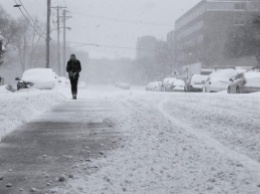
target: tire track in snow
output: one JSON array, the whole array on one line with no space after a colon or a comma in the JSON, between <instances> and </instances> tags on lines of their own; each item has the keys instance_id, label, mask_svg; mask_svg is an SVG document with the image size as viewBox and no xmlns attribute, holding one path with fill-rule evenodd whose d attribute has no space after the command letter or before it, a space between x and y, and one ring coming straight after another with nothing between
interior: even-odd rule
<instances>
[{"instance_id":1,"label":"tire track in snow","mask_svg":"<svg viewBox=\"0 0 260 194\"><path fill-rule=\"evenodd\" d=\"M194 128L191 127L191 126L180 121L171 116L168 112L164 110L163 105L168 102L166 101L168 100L164 100L157 105L160 112L163 116L176 125L180 126L181 127L188 132L194 135L200 140L207 144L208 146L213 148L219 152L220 154L225 155L230 158L238 161L242 164L249 170L255 174L260 178L260 164L256 161L244 155L232 150L215 139Z\"/></svg>"}]
</instances>

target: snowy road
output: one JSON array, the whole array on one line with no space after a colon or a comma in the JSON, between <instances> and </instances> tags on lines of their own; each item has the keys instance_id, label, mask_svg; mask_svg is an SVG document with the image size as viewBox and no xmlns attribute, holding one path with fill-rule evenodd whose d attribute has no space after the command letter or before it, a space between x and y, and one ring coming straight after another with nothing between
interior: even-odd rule
<instances>
[{"instance_id":1,"label":"snowy road","mask_svg":"<svg viewBox=\"0 0 260 194\"><path fill-rule=\"evenodd\" d=\"M104 97L113 101L123 115L117 118L117 128L126 134L122 141L123 147L113 151L105 158L95 161L100 168L98 172L80 178L71 182L64 188L56 188L57 193L115 193L166 194L170 193L179 194L194 194L198 193L213 194L217 193L221 194L226 193L256 194L260 193L260 178L259 147L260 121L259 117L260 107L260 101L259 94L253 95L199 94L176 93L172 94L160 93L149 93L134 90L120 93L116 91L114 95L103 93Z\"/></svg>"},{"instance_id":2,"label":"snowy road","mask_svg":"<svg viewBox=\"0 0 260 194\"><path fill-rule=\"evenodd\" d=\"M97 193L112 194L116 193L157 194L255 194L260 194L260 120L259 116L260 108L260 94L246 95L205 94L169 93L151 93L136 89L128 91L122 91L111 88L100 88L90 87L80 93L80 100L76 102L77 108L70 109L69 113L53 116L49 113L40 117L41 121L52 119L52 121L59 122L74 115L74 119L79 123L86 119L89 121L102 118L108 123L113 123L111 130L116 131L118 136L116 149L109 144L104 146L107 151L97 158L93 158L91 163L76 159L69 162L78 167L70 172L75 175L75 179L70 179L63 184L52 187L51 191L60 194ZM82 114L82 107L92 106L88 108L89 114ZM88 137L86 143L92 138ZM75 117L79 113L81 117ZM75 138L80 138L77 134ZM103 107L110 107L109 109Z\"/></svg>"}]
</instances>

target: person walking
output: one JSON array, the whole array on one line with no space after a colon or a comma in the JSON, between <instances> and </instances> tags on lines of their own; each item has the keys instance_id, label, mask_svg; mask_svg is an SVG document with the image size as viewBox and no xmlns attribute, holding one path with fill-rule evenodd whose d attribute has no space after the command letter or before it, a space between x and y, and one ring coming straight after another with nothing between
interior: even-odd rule
<instances>
[{"instance_id":1,"label":"person walking","mask_svg":"<svg viewBox=\"0 0 260 194\"><path fill-rule=\"evenodd\" d=\"M79 75L82 69L81 66L81 62L77 59L75 54L71 54L70 59L67 64L66 70L69 76L70 81L71 85L72 98L75 100L77 99L78 87L78 85Z\"/></svg>"}]
</instances>

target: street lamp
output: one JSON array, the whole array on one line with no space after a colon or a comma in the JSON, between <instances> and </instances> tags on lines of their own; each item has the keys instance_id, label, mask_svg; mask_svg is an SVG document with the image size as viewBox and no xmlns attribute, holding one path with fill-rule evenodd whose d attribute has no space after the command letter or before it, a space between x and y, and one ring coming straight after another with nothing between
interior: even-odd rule
<instances>
[{"instance_id":1,"label":"street lamp","mask_svg":"<svg viewBox=\"0 0 260 194\"><path fill-rule=\"evenodd\" d=\"M61 28L56 28L51 30L51 32L55 31L59 29L64 29L64 27L59 27ZM71 27L65 27L65 29L69 30L73 30L72 29Z\"/></svg>"}]
</instances>

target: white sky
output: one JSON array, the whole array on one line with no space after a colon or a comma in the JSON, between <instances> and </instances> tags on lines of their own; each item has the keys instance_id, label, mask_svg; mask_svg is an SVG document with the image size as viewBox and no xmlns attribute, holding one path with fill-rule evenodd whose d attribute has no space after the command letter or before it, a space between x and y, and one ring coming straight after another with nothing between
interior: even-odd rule
<instances>
[{"instance_id":1,"label":"white sky","mask_svg":"<svg viewBox=\"0 0 260 194\"><path fill-rule=\"evenodd\" d=\"M115 18L127 20L142 21L152 23L174 24L175 20L201 0L52 0L52 6L63 5L67 5L68 9L71 13L72 19L68 20L68 26L72 28L72 31L68 31L67 41L73 42L92 43L107 45L127 47L131 47L135 48L137 38L146 35L151 35L157 37L158 39L165 40L168 32L174 29L174 26L168 25L163 26L132 24L119 22L115 22L73 14L73 13L82 13L110 18ZM89 51L91 57L108 57L112 58L121 57L135 57L135 50L99 47L94 47L87 46L83 47L73 47L82 50ZM21 0L28 11L32 16L38 16L42 21L46 21L46 0ZM18 17L22 15L17 8L13 8L14 0L0 0L0 4L14 17ZM56 14L54 9L52 21L56 19ZM56 39L56 33L54 31L51 38ZM52 24L54 29L56 24Z\"/></svg>"}]
</instances>

